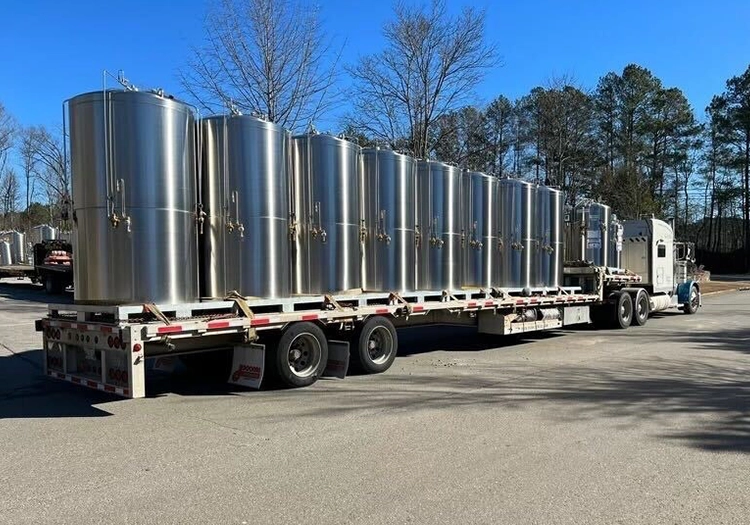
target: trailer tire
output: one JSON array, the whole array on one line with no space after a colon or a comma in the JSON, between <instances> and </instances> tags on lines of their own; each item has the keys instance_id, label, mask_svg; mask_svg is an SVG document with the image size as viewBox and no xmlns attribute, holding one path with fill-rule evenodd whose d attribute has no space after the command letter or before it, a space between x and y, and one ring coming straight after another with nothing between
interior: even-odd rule
<instances>
[{"instance_id":1,"label":"trailer tire","mask_svg":"<svg viewBox=\"0 0 750 525\"><path fill-rule=\"evenodd\" d=\"M65 287L63 285L62 281L52 276L49 275L44 278L44 285L46 293L52 295L58 295L63 293Z\"/></svg>"},{"instance_id":2,"label":"trailer tire","mask_svg":"<svg viewBox=\"0 0 750 525\"><path fill-rule=\"evenodd\" d=\"M351 353L353 358L353 363L358 371L368 374L383 373L391 367L396 357L398 349L398 337L393 323L387 318L383 316L373 316L366 320L355 332L352 338L352 346Z\"/></svg>"},{"instance_id":3,"label":"trailer tire","mask_svg":"<svg viewBox=\"0 0 750 525\"><path fill-rule=\"evenodd\" d=\"M617 292L615 295L613 317L613 323L615 328L624 329L631 325L633 314L633 301L629 293L625 292Z\"/></svg>"},{"instance_id":4,"label":"trailer tire","mask_svg":"<svg viewBox=\"0 0 750 525\"><path fill-rule=\"evenodd\" d=\"M632 319L632 324L638 326L644 326L647 322L650 312L650 302L647 290L641 289L636 294L634 300Z\"/></svg>"},{"instance_id":5,"label":"trailer tire","mask_svg":"<svg viewBox=\"0 0 750 525\"><path fill-rule=\"evenodd\" d=\"M325 370L328 359L328 347L327 340L323 331L319 326L310 322L298 322L290 325L283 330L276 347L275 356L276 371L280 380L287 386L295 388L309 386L315 383Z\"/></svg>"},{"instance_id":6,"label":"trailer tire","mask_svg":"<svg viewBox=\"0 0 750 525\"><path fill-rule=\"evenodd\" d=\"M696 313L700 305L700 294L697 286L693 285L690 290L689 296L687 302L683 304L683 312L689 315L692 315Z\"/></svg>"}]
</instances>

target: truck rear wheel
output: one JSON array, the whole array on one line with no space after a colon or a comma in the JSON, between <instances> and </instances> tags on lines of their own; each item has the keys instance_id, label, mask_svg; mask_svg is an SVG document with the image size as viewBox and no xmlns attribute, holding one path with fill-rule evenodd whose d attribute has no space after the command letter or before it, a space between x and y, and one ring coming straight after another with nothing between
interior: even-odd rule
<instances>
[{"instance_id":1,"label":"truck rear wheel","mask_svg":"<svg viewBox=\"0 0 750 525\"><path fill-rule=\"evenodd\" d=\"M633 325L642 326L646 324L650 313L650 302L648 294L646 290L640 289L635 296L633 317L632 321Z\"/></svg>"},{"instance_id":2,"label":"truck rear wheel","mask_svg":"<svg viewBox=\"0 0 750 525\"><path fill-rule=\"evenodd\" d=\"M300 322L289 325L282 333L278 341L275 356L276 370L281 381L289 387L304 387L314 384L324 371L328 360L328 347L326 338L322 329L315 324L308 322Z\"/></svg>"},{"instance_id":3,"label":"truck rear wheel","mask_svg":"<svg viewBox=\"0 0 750 525\"><path fill-rule=\"evenodd\" d=\"M633 313L633 302L629 293L625 292L617 292L614 304L614 328L626 329L631 324Z\"/></svg>"},{"instance_id":4,"label":"truck rear wheel","mask_svg":"<svg viewBox=\"0 0 750 525\"><path fill-rule=\"evenodd\" d=\"M700 303L700 295L697 286L693 285L691 288L688 300L683 306L683 312L687 314L691 315L696 313L699 307Z\"/></svg>"},{"instance_id":5,"label":"truck rear wheel","mask_svg":"<svg viewBox=\"0 0 750 525\"><path fill-rule=\"evenodd\" d=\"M357 368L363 372L369 374L385 372L391 367L397 354L398 346L397 334L394 326L390 320L382 316L372 316L361 327L356 330L352 339L353 346L351 351Z\"/></svg>"}]
</instances>

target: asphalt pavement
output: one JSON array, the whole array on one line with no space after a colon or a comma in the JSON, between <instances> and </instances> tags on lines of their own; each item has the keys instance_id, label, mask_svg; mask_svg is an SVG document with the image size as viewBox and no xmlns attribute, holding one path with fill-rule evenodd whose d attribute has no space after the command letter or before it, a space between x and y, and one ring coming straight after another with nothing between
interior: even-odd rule
<instances>
[{"instance_id":1,"label":"asphalt pavement","mask_svg":"<svg viewBox=\"0 0 750 525\"><path fill-rule=\"evenodd\" d=\"M32 322L44 314L47 296L33 285L5 280L0 287L0 523L286 524L535 523L747 524L750 517L750 292L731 292L707 297L697 316L666 312L649 320L647 326L620 331L575 330L518 339L479 337L467 329L439 327L402 330L400 354L391 370L381 375L322 381L307 389L251 391L199 380L184 374L148 378L149 399L124 400L41 377L40 338Z\"/></svg>"}]
</instances>

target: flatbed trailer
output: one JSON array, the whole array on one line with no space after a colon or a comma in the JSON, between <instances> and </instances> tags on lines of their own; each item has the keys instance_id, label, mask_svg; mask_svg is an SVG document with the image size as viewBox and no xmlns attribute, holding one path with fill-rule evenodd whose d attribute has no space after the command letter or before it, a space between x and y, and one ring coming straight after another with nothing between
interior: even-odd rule
<instances>
[{"instance_id":1,"label":"flatbed trailer","mask_svg":"<svg viewBox=\"0 0 750 525\"><path fill-rule=\"evenodd\" d=\"M5 278L16 278L20 279L27 278L33 279L35 277L36 273L34 266L21 264L15 264L13 265L6 265L0 266L0 279Z\"/></svg>"},{"instance_id":2,"label":"flatbed trailer","mask_svg":"<svg viewBox=\"0 0 750 525\"><path fill-rule=\"evenodd\" d=\"M583 285L533 293L503 289L421 292L404 294L356 292L321 296L300 296L287 299L257 299L232 296L225 300L173 305L144 305L110 306L69 304L49 305L48 316L37 322L37 329L43 333L44 371L47 376L130 398L146 396L146 361L152 358L166 367L178 356L186 362L200 358L201 369L212 361L220 362L219 350L232 365L226 369L230 383L257 388L270 368L289 386L307 386L322 376L346 377L351 356L360 369L368 373L383 372L391 366L398 347L396 328L430 324L475 326L479 333L501 335L526 333L604 321L611 326L623 328L630 324L633 313L622 323L622 312L614 298L638 293L639 276L630 274L613 275L601 267L576 272ZM309 364L317 359L323 363L310 371Z\"/></svg>"}]
</instances>

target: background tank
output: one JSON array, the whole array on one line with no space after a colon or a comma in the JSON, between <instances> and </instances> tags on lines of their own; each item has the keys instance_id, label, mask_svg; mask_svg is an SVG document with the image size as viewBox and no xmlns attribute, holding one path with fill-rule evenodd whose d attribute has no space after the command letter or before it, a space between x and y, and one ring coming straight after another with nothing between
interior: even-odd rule
<instances>
[{"instance_id":1,"label":"background tank","mask_svg":"<svg viewBox=\"0 0 750 525\"><path fill-rule=\"evenodd\" d=\"M499 205L500 229L503 243L503 255L501 261L502 276L500 286L506 288L523 288L532 286L532 264L534 248L534 224L532 215L534 211L534 186L527 182L516 179L500 179L499 184Z\"/></svg>"},{"instance_id":2,"label":"background tank","mask_svg":"<svg viewBox=\"0 0 750 525\"><path fill-rule=\"evenodd\" d=\"M75 301L86 303L175 303L195 301L198 297L198 268L196 215L195 125L193 112L189 106L159 93L111 90L78 95L69 101L69 116L74 217L73 233Z\"/></svg>"},{"instance_id":3,"label":"background tank","mask_svg":"<svg viewBox=\"0 0 750 525\"><path fill-rule=\"evenodd\" d=\"M412 291L416 289L416 253L415 238L416 216L415 212L416 170L416 159L387 149L377 147L362 149L361 187L362 215L367 231L363 248L362 288L368 291Z\"/></svg>"},{"instance_id":4,"label":"background tank","mask_svg":"<svg viewBox=\"0 0 750 525\"><path fill-rule=\"evenodd\" d=\"M289 137L281 126L253 116L233 115L202 119L203 145L202 195L206 221L201 242L203 295L210 297L225 297L231 290L245 296L268 297L287 297L291 295L291 253L289 233L290 212L289 191Z\"/></svg>"},{"instance_id":5,"label":"background tank","mask_svg":"<svg viewBox=\"0 0 750 525\"><path fill-rule=\"evenodd\" d=\"M498 179L480 172L465 172L464 176L470 181L469 188L469 211L466 235L466 256L465 287L480 287L486 289L499 285L501 275L499 259L501 253L499 245L498 204Z\"/></svg>"},{"instance_id":6,"label":"background tank","mask_svg":"<svg viewBox=\"0 0 750 525\"><path fill-rule=\"evenodd\" d=\"M25 234L15 231L14 231L9 233L11 248L11 258L13 264L26 264L27 262L26 257Z\"/></svg>"},{"instance_id":7,"label":"background tank","mask_svg":"<svg viewBox=\"0 0 750 525\"><path fill-rule=\"evenodd\" d=\"M11 244L7 241L0 241L0 266L12 265Z\"/></svg>"},{"instance_id":8,"label":"background tank","mask_svg":"<svg viewBox=\"0 0 750 525\"><path fill-rule=\"evenodd\" d=\"M308 133L293 138L293 210L297 223L295 259L293 271L294 292L302 294L319 294L353 289L361 286L360 208L359 167L360 146L350 141L327 134Z\"/></svg>"},{"instance_id":9,"label":"background tank","mask_svg":"<svg viewBox=\"0 0 750 525\"><path fill-rule=\"evenodd\" d=\"M418 161L418 218L420 226L421 240L418 283L420 289L429 290L457 290L461 288L463 279L463 252L462 245L465 240L462 221L461 171L456 167L433 161Z\"/></svg>"},{"instance_id":10,"label":"background tank","mask_svg":"<svg viewBox=\"0 0 750 525\"><path fill-rule=\"evenodd\" d=\"M599 203L589 202L578 206L574 210L572 220L568 227L568 247L566 247L567 258L572 261L586 261L598 266L609 266L610 236L610 224L611 210L609 206Z\"/></svg>"}]
</instances>

